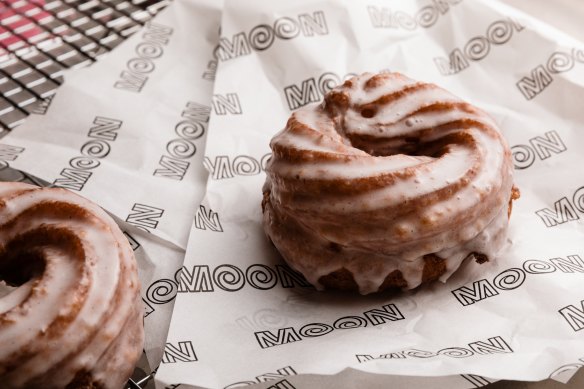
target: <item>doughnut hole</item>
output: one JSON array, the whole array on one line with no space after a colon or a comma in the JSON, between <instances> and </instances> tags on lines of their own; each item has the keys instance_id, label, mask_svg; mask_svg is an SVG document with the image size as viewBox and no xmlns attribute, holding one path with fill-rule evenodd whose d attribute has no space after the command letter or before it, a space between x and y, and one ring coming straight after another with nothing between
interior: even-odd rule
<instances>
[{"instance_id":1,"label":"doughnut hole","mask_svg":"<svg viewBox=\"0 0 584 389\"><path fill-rule=\"evenodd\" d=\"M453 146L473 147L476 141L468 134L462 131L451 133L432 141L428 141L416 136L405 136L393 138L389 137L385 138L381 136L374 136L363 134L345 134L351 145L351 146L365 152L375 157L382 157L394 155L404 155L421 157L439 158L451 151Z\"/></svg>"},{"instance_id":2,"label":"doughnut hole","mask_svg":"<svg viewBox=\"0 0 584 389\"><path fill-rule=\"evenodd\" d=\"M73 231L63 228L57 228L45 225L26 232L15 237L0 248L0 280L10 287L17 287L22 285L33 279L41 278L46 269L46 262L45 251L52 248L65 250L72 253L74 257L81 261L85 258L81 242Z\"/></svg>"},{"instance_id":3,"label":"doughnut hole","mask_svg":"<svg viewBox=\"0 0 584 389\"><path fill-rule=\"evenodd\" d=\"M10 291L14 288L20 286L34 278L39 278L44 272L46 264L42 251L34 248L30 250L23 250L11 251L9 248L0 255L0 281L2 281L7 285L2 289ZM4 294L0 290L0 295Z\"/></svg>"}]
</instances>

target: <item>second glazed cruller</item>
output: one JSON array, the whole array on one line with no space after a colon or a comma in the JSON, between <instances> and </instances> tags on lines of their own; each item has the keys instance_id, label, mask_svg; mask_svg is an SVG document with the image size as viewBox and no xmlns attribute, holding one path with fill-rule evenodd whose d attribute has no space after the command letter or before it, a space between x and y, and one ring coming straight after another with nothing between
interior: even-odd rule
<instances>
[{"instance_id":1,"label":"second glazed cruller","mask_svg":"<svg viewBox=\"0 0 584 389\"><path fill-rule=\"evenodd\" d=\"M433 84L414 81L398 73L365 74L352 78L326 95L323 104L308 106L293 113L284 129L273 138L271 144L273 155L267 166L267 179L263 189L264 230L290 266L301 273L316 287L358 290L364 294L391 288L410 289L439 278L445 281L469 255L481 262L493 258L505 241L511 201L519 196L513 185L513 167L509 148L492 119L482 111Z\"/></svg>"}]
</instances>

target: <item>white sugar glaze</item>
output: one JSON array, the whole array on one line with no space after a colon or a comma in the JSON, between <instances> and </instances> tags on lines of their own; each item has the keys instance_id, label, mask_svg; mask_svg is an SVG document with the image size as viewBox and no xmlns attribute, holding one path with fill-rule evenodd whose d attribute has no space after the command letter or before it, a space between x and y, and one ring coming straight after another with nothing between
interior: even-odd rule
<instances>
[{"instance_id":1,"label":"white sugar glaze","mask_svg":"<svg viewBox=\"0 0 584 389\"><path fill-rule=\"evenodd\" d=\"M305 107L292 114L287 126L271 140L273 155L267 166L267 179L264 188L264 229L288 263L319 288L319 278L342 268L350 271L361 293L376 292L389 273L399 269L409 288L417 287L422 281L425 255L432 254L446 261L446 269L439 279L446 280L472 252L494 259L505 240L513 183L510 151L493 120L483 112L435 85L416 82L396 73L385 73L380 75L365 74L355 77L327 94L324 103Z\"/></svg>"}]
</instances>

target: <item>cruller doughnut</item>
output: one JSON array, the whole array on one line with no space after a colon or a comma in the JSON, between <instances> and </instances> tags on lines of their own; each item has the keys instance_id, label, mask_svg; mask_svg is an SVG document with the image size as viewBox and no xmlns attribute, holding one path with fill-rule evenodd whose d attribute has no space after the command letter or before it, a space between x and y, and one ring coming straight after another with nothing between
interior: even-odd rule
<instances>
[{"instance_id":1,"label":"cruller doughnut","mask_svg":"<svg viewBox=\"0 0 584 389\"><path fill-rule=\"evenodd\" d=\"M121 389L131 374L142 350L144 336L143 327L143 312L136 262L128 241L115 223L101 208L87 200L64 189L42 188L20 183L0 183L0 280L16 288L0 299L0 387L7 389L17 388L72 389L81 388L104 389Z\"/></svg>"},{"instance_id":2,"label":"cruller doughnut","mask_svg":"<svg viewBox=\"0 0 584 389\"><path fill-rule=\"evenodd\" d=\"M445 280L471 255L479 262L492 259L504 244L512 200L520 195L513 185L513 168L510 150L493 120L482 111L435 85L412 80L398 73L364 74L348 80L328 93L321 104L307 106L293 113L286 125L271 141L272 157L267 164L262 206L265 232L290 266L301 273L316 287L359 290L363 294L394 288L409 289L437 279Z\"/></svg>"}]
</instances>

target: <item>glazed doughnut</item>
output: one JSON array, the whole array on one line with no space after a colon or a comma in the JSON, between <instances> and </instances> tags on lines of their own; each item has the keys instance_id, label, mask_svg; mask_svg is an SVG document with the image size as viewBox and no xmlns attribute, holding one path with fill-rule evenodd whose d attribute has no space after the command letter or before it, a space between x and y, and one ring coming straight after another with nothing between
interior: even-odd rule
<instances>
[{"instance_id":1,"label":"glazed doughnut","mask_svg":"<svg viewBox=\"0 0 584 389\"><path fill-rule=\"evenodd\" d=\"M326 94L323 103L305 107L293 113L284 128L271 141L272 156L267 165L262 204L264 230L288 264L318 288L352 289L364 294L392 288L409 289L437 279L445 280L471 255L479 262L492 259L505 242L511 201L519 195L513 184L511 153L497 126L487 114L433 84L415 81L397 73L358 75Z\"/></svg>"},{"instance_id":2,"label":"glazed doughnut","mask_svg":"<svg viewBox=\"0 0 584 389\"><path fill-rule=\"evenodd\" d=\"M1 388L68 388L121 389L131 374L142 351L143 341L143 311L136 262L128 241L115 223L101 208L87 200L64 189L42 188L20 183L0 183L0 280L15 288L0 298L0 382Z\"/></svg>"}]
</instances>

